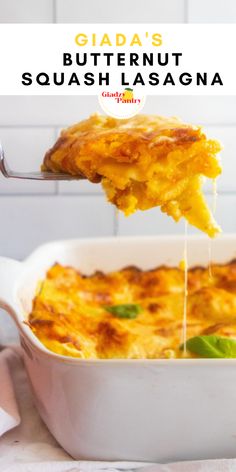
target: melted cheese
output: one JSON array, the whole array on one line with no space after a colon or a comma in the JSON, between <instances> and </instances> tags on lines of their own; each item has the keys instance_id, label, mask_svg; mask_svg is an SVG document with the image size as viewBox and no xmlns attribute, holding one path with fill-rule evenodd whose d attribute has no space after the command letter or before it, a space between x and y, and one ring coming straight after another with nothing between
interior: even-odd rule
<instances>
[{"instance_id":1,"label":"melted cheese","mask_svg":"<svg viewBox=\"0 0 236 472\"><path fill-rule=\"evenodd\" d=\"M139 115L127 120L120 120L95 114L84 121L64 130L56 143L47 153L44 159L43 170L58 171L64 172L74 175L81 175L93 182L101 182L108 199L127 215L139 210L145 210L157 206L176 221L183 217L192 225L213 237L220 231L207 205L202 192L202 182L204 177L215 179L221 172L221 167L216 156L222 147L216 140L208 140L200 127L185 124L176 118L166 118L158 116Z\"/></svg>"},{"instance_id":2,"label":"melted cheese","mask_svg":"<svg viewBox=\"0 0 236 472\"><path fill-rule=\"evenodd\" d=\"M92 359L101 358L160 358L181 357L185 354L179 348L183 331L183 299L185 290L184 279L184 271L177 268L160 267L146 272L133 267L106 274L99 272L87 277L74 269L56 264L49 270L46 278L42 283L39 291L34 300L32 311L28 319L28 323L35 334L47 348L59 354L75 357ZM209 280L208 268L197 267L188 270L187 334L189 338L196 335L215 334L227 337L236 337L236 260L226 265L212 265L212 276ZM124 319L118 318L107 311L106 306L122 304L133 303L141 305L141 313L134 319Z\"/></svg>"},{"instance_id":3,"label":"melted cheese","mask_svg":"<svg viewBox=\"0 0 236 472\"><path fill-rule=\"evenodd\" d=\"M188 265L187 244L187 222L185 222L185 227L184 248L184 294L183 315L183 344L184 354L186 357L186 352L187 332L187 312L188 292Z\"/></svg>"},{"instance_id":4,"label":"melted cheese","mask_svg":"<svg viewBox=\"0 0 236 472\"><path fill-rule=\"evenodd\" d=\"M217 183L216 179L213 179L213 186L212 190L213 192L213 196L212 213L214 217L216 213L217 201L218 194L217 191ZM208 255L209 273L209 277L212 277L212 268L211 270L212 262L212 239L209 239L208 244Z\"/></svg>"}]
</instances>

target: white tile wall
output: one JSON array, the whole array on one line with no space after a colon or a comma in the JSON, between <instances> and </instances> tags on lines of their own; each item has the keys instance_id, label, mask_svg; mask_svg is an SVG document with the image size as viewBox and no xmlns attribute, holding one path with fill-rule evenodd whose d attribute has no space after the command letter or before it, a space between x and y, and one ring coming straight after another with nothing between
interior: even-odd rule
<instances>
[{"instance_id":1,"label":"white tile wall","mask_svg":"<svg viewBox=\"0 0 236 472\"><path fill-rule=\"evenodd\" d=\"M177 224L171 219L162 213L161 213L159 209L155 208L144 212L139 211L132 215L126 217L119 211L118 218L118 235L123 236L149 235L164 234L184 234L184 225L183 220Z\"/></svg>"},{"instance_id":2,"label":"white tile wall","mask_svg":"<svg viewBox=\"0 0 236 472\"><path fill-rule=\"evenodd\" d=\"M194 122L195 124L204 125L212 124L219 125L229 125L236 124L236 96L213 96L209 97L199 96L188 96L184 97L178 96L152 96L147 99L145 106L145 113L163 114L167 116L173 116L173 115L181 117L185 122Z\"/></svg>"},{"instance_id":3,"label":"white tile wall","mask_svg":"<svg viewBox=\"0 0 236 472\"><path fill-rule=\"evenodd\" d=\"M198 23L236 23L236 4L235 0L198 0L188 0L188 13L187 18L189 22Z\"/></svg>"},{"instance_id":4,"label":"white tile wall","mask_svg":"<svg viewBox=\"0 0 236 472\"><path fill-rule=\"evenodd\" d=\"M36 195L30 197L20 196L1 196L0 201L1 229L0 234L0 241L1 255L22 259L26 256L35 248L39 245L47 241L51 240L82 237L103 236L109 236L113 234L114 211L112 206L107 204L102 196L64 196Z\"/></svg>"},{"instance_id":5,"label":"white tile wall","mask_svg":"<svg viewBox=\"0 0 236 472\"><path fill-rule=\"evenodd\" d=\"M57 185L50 183L19 182L6 180L0 177L0 255L20 258L24 257L39 244L50 239L118 234L122 235L133 234L183 233L183 223L176 224L156 209L134 215L127 219L120 214L117 220L112 206L107 205L101 194L101 187L84 182L61 183ZM0 23L11 22L34 22L38 23L63 22L147 23L170 22L176 23L183 22L236 22L236 0L146 0L121 0L117 3L111 0L0 0ZM10 166L20 170L38 169L45 152L55 139L58 129L85 118L92 113L99 110L97 99L93 97L0 97L0 139L3 143ZM224 172L219 182L219 192L217 216L225 231L236 231L236 178L236 97L150 97L147 101L144 112L180 116L183 120L205 125L208 134L221 140L225 146L222 156ZM0 325L0 337L2 342L14 339L15 335L12 322L4 314Z\"/></svg>"},{"instance_id":6,"label":"white tile wall","mask_svg":"<svg viewBox=\"0 0 236 472\"><path fill-rule=\"evenodd\" d=\"M83 97L83 96L29 96L0 96L0 126L39 126L48 127L53 126L59 128L81 120L92 113L100 110L97 98L90 96Z\"/></svg>"},{"instance_id":7,"label":"white tile wall","mask_svg":"<svg viewBox=\"0 0 236 472\"><path fill-rule=\"evenodd\" d=\"M148 2L133 0L119 0L119 2L115 2L111 0L88 0L84 1L72 0L57 0L57 21L61 23L94 23L98 22L103 23L147 23L145 22L154 23L168 22L173 23L182 22L184 19L184 0L148 0Z\"/></svg>"},{"instance_id":8,"label":"white tile wall","mask_svg":"<svg viewBox=\"0 0 236 472\"><path fill-rule=\"evenodd\" d=\"M100 184L93 184L87 181L76 181L68 182L64 181L58 183L58 189L60 194L70 195L71 194L76 194L81 195L79 194L96 195L102 195L103 193L102 189Z\"/></svg>"},{"instance_id":9,"label":"white tile wall","mask_svg":"<svg viewBox=\"0 0 236 472\"><path fill-rule=\"evenodd\" d=\"M34 171L39 170L42 161L42 157L47 149L55 142L55 132L54 128L16 128L14 129L10 127L6 128L0 127L0 138L5 154L8 163L11 168L18 171ZM51 194L56 192L56 184L52 182L45 182L29 181L13 179L5 179L1 174L0 179L0 194L29 194L36 193Z\"/></svg>"},{"instance_id":10,"label":"white tile wall","mask_svg":"<svg viewBox=\"0 0 236 472\"><path fill-rule=\"evenodd\" d=\"M217 187L219 192L227 193L231 192L236 194L236 145L235 141L236 135L236 126L216 126L207 126L204 128L209 138L213 138L217 139L222 143L223 149L221 152L221 160L223 168L223 171L217 182ZM205 188L207 189L212 188L211 184L208 180L208 184Z\"/></svg>"},{"instance_id":11,"label":"white tile wall","mask_svg":"<svg viewBox=\"0 0 236 472\"><path fill-rule=\"evenodd\" d=\"M146 4L143 0L119 0L119 3L111 0L5 0L0 0L0 23L48 23L52 22L67 23L167 23L178 23L182 22L205 23L236 23L236 4L235 0L153 0L147 0Z\"/></svg>"},{"instance_id":12,"label":"white tile wall","mask_svg":"<svg viewBox=\"0 0 236 472\"><path fill-rule=\"evenodd\" d=\"M53 22L54 17L53 14L53 0L0 0L0 23L48 23Z\"/></svg>"},{"instance_id":13,"label":"white tile wall","mask_svg":"<svg viewBox=\"0 0 236 472\"><path fill-rule=\"evenodd\" d=\"M26 127L30 126L43 127L53 127L62 128L81 120L93 113L102 111L95 96L27 96L0 96L0 127ZM174 115L179 116L186 121L192 121L198 124L206 124L229 125L236 124L236 96L215 96L207 97L201 96L197 97L193 96L184 97L180 96L151 96L147 98L144 111L145 113L164 114L168 116Z\"/></svg>"},{"instance_id":14,"label":"white tile wall","mask_svg":"<svg viewBox=\"0 0 236 472\"><path fill-rule=\"evenodd\" d=\"M177 224L157 209L153 209L143 212L137 212L129 217L128 218L119 213L118 222L118 235L124 236L131 235L145 235L168 234L184 234L184 224L182 220ZM216 212L216 218L221 227L224 232L236 232L236 216L235 212L236 204L236 194L219 194L217 199ZM188 230L188 234L199 234L199 231L189 225ZM207 198L208 203L212 208L212 195L208 195Z\"/></svg>"}]
</instances>

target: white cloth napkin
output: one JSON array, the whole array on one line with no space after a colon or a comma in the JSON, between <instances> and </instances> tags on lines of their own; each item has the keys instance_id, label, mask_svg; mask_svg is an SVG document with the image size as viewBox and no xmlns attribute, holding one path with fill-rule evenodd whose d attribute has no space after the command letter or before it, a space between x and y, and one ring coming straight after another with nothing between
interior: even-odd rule
<instances>
[{"instance_id":1,"label":"white cloth napkin","mask_svg":"<svg viewBox=\"0 0 236 472\"><path fill-rule=\"evenodd\" d=\"M12 381L10 371L10 364L15 361L17 356L17 352L15 352L10 349L3 349L0 355L0 414L0 436L10 429L16 427L20 422L20 418L18 408L16 402Z\"/></svg>"},{"instance_id":2,"label":"white cloth napkin","mask_svg":"<svg viewBox=\"0 0 236 472\"><path fill-rule=\"evenodd\" d=\"M167 464L163 465L159 464L124 462L99 462L75 461L58 445L41 420L35 408L21 357L20 348L12 346L3 349L0 353L0 472L124 472L128 471L143 472L236 472L236 459L186 462Z\"/></svg>"}]
</instances>

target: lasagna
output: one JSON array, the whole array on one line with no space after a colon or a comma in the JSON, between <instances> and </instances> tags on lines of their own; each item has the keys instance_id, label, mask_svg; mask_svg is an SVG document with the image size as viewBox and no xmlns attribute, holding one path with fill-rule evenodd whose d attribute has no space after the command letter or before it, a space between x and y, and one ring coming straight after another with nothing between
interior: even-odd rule
<instances>
[{"instance_id":1,"label":"lasagna","mask_svg":"<svg viewBox=\"0 0 236 472\"><path fill-rule=\"evenodd\" d=\"M128 267L110 273L96 272L88 277L73 268L56 264L49 269L45 279L41 283L34 300L32 310L27 322L34 333L49 350L62 355L86 359L109 359L113 358L142 359L196 357L193 353L181 350L183 319L184 289L184 272L179 268L159 267L152 270L143 271L136 267ZM189 269L188 280L187 337L216 335L226 338L236 338L236 260L224 265L213 264L211 268L211 277L209 277L209 268L197 267Z\"/></svg>"},{"instance_id":2,"label":"lasagna","mask_svg":"<svg viewBox=\"0 0 236 472\"><path fill-rule=\"evenodd\" d=\"M176 221L183 217L191 224L212 237L219 233L220 229L207 205L202 190L203 178L216 179L221 172L221 168L217 156L221 148L219 142L207 138L200 127L186 124L176 118L167 118L149 115L138 115L130 119L120 120L95 114L89 118L63 131L54 146L46 153L42 167L43 171L62 172L85 178L95 183L101 182L109 201L125 214L129 215L137 210L146 210L157 206Z\"/></svg>"}]
</instances>

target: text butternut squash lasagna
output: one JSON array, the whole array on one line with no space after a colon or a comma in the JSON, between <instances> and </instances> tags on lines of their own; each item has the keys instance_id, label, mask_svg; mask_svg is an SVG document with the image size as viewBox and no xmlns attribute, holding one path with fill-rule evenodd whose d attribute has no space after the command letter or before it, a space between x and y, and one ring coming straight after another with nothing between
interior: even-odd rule
<instances>
[{"instance_id":1,"label":"text butternut squash lasagna","mask_svg":"<svg viewBox=\"0 0 236 472\"><path fill-rule=\"evenodd\" d=\"M184 294L184 272L178 268L159 267L153 270L144 271L134 267L129 267L110 273L97 272L90 276L85 276L75 269L57 264L50 268L33 302L32 312L27 322L35 334L48 349L59 354L86 359L98 359L121 358L132 359L179 358L184 356L181 346ZM198 336L202 343L207 339L214 340L211 335L222 337L220 340L236 338L236 260L224 265L212 265L210 279L208 268L197 267L189 270L188 279L188 301L187 334L188 339ZM187 351L187 357L196 357L193 352Z\"/></svg>"},{"instance_id":2,"label":"text butternut squash lasagna","mask_svg":"<svg viewBox=\"0 0 236 472\"><path fill-rule=\"evenodd\" d=\"M101 181L108 199L127 215L139 210L145 210L158 206L176 221L183 217L191 224L213 237L218 233L220 229L207 205L202 192L203 177L214 179L222 172L217 156L221 148L219 142L207 139L200 127L186 124L175 118L166 118L158 116L138 115L130 119L120 120L95 114L89 118L63 131L53 148L48 151L44 159L42 170L67 173L77 176L81 176L95 183Z\"/></svg>"}]
</instances>

